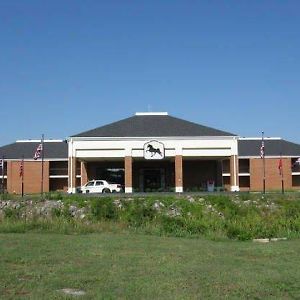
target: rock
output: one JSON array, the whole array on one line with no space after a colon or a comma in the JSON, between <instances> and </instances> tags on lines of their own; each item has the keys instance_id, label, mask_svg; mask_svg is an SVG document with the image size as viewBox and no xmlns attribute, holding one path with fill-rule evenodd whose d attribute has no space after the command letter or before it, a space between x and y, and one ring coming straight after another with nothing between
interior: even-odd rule
<instances>
[{"instance_id":1,"label":"rock","mask_svg":"<svg viewBox=\"0 0 300 300\"><path fill-rule=\"evenodd\" d=\"M181 215L180 209L176 207L171 207L167 213L168 216L171 217L176 217Z\"/></svg>"},{"instance_id":2,"label":"rock","mask_svg":"<svg viewBox=\"0 0 300 300\"><path fill-rule=\"evenodd\" d=\"M6 205L7 207L7 202L5 201L0 201L0 209L3 209Z\"/></svg>"},{"instance_id":3,"label":"rock","mask_svg":"<svg viewBox=\"0 0 300 300\"><path fill-rule=\"evenodd\" d=\"M88 209L84 207L79 209L76 206L76 210L74 210L74 212L72 214L73 217L77 219L81 219L81 220L85 218L88 211Z\"/></svg>"},{"instance_id":4,"label":"rock","mask_svg":"<svg viewBox=\"0 0 300 300\"><path fill-rule=\"evenodd\" d=\"M285 237L281 238L271 238L270 241L274 242L286 240L288 239Z\"/></svg>"},{"instance_id":5,"label":"rock","mask_svg":"<svg viewBox=\"0 0 300 300\"><path fill-rule=\"evenodd\" d=\"M114 205L119 208L122 208L123 206L120 199L117 199L113 201Z\"/></svg>"},{"instance_id":6,"label":"rock","mask_svg":"<svg viewBox=\"0 0 300 300\"><path fill-rule=\"evenodd\" d=\"M161 202L157 200L156 200L154 204L153 203L153 208L158 211L159 211L166 206Z\"/></svg>"},{"instance_id":7,"label":"rock","mask_svg":"<svg viewBox=\"0 0 300 300\"><path fill-rule=\"evenodd\" d=\"M209 205L205 208L207 208L207 210L211 212L212 211L214 211L214 209L212 205Z\"/></svg>"},{"instance_id":8,"label":"rock","mask_svg":"<svg viewBox=\"0 0 300 300\"><path fill-rule=\"evenodd\" d=\"M263 238L261 239L253 239L253 242L265 243L269 243L271 241L267 238Z\"/></svg>"},{"instance_id":9,"label":"rock","mask_svg":"<svg viewBox=\"0 0 300 300\"><path fill-rule=\"evenodd\" d=\"M195 201L195 200L192 196L188 196L187 199L190 203L196 202Z\"/></svg>"},{"instance_id":10,"label":"rock","mask_svg":"<svg viewBox=\"0 0 300 300\"><path fill-rule=\"evenodd\" d=\"M71 216L75 217L77 211L77 207L73 205L72 204L69 208L69 212L71 215Z\"/></svg>"},{"instance_id":11,"label":"rock","mask_svg":"<svg viewBox=\"0 0 300 300\"><path fill-rule=\"evenodd\" d=\"M125 196L124 200L127 201L134 201L134 198L128 197L127 199Z\"/></svg>"},{"instance_id":12,"label":"rock","mask_svg":"<svg viewBox=\"0 0 300 300\"><path fill-rule=\"evenodd\" d=\"M249 205L251 204L251 200L246 200L242 202L244 203L242 204Z\"/></svg>"},{"instance_id":13,"label":"rock","mask_svg":"<svg viewBox=\"0 0 300 300\"><path fill-rule=\"evenodd\" d=\"M78 296L82 296L86 294L86 292L82 290L69 288L65 288L60 290L58 290L68 295Z\"/></svg>"}]
</instances>

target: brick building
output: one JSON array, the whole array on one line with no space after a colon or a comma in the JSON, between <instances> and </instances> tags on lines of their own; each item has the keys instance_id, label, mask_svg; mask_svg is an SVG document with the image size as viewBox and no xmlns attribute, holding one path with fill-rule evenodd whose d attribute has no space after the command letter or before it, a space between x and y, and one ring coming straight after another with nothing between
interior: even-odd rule
<instances>
[{"instance_id":1,"label":"brick building","mask_svg":"<svg viewBox=\"0 0 300 300\"><path fill-rule=\"evenodd\" d=\"M213 188L217 190L240 191L261 191L263 187L263 161L260 157L261 138L241 138L234 134L190 122L170 116L166 113L138 113L129 118L71 136L68 141L56 140L45 141L44 148L44 191L67 190L72 193L76 191L76 187L82 185L92 179L104 179L123 184L126 192L130 193L136 191L146 192L151 191L198 191ZM282 177L286 190L300 189L300 168L298 162L300 155L300 145L289 142L279 138L265 138L265 168L266 190L281 190ZM24 140L0 148L0 157L4 156L5 160L4 169L4 185L9 193L21 193L21 178L19 174L21 160L24 155L24 193L38 193L41 189L41 160L33 161L33 155L40 141ZM283 177L279 173L278 166L281 158Z\"/></svg>"},{"instance_id":2,"label":"brick building","mask_svg":"<svg viewBox=\"0 0 300 300\"><path fill-rule=\"evenodd\" d=\"M22 159L24 158L24 173L23 177L24 185L24 193L39 193L41 190L41 160L34 160L33 157L36 150L41 140L20 140L15 143L1 147L0 148L0 158L4 157L4 170L3 178L4 188L10 193L21 194L21 186L20 167ZM44 192L58 190L67 190L68 182L68 160L67 156L68 150L68 143L62 140L45 140L44 147L44 173L43 188ZM2 175L0 169L0 182L2 185Z\"/></svg>"}]
</instances>

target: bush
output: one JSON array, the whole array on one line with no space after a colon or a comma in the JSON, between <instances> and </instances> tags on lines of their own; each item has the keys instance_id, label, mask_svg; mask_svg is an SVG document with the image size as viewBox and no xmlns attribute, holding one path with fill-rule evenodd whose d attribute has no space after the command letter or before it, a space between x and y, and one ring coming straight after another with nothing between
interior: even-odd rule
<instances>
[{"instance_id":1,"label":"bush","mask_svg":"<svg viewBox=\"0 0 300 300\"><path fill-rule=\"evenodd\" d=\"M50 193L45 193L45 198L48 200L62 200L64 196L62 192L48 192Z\"/></svg>"},{"instance_id":2,"label":"bush","mask_svg":"<svg viewBox=\"0 0 300 300\"><path fill-rule=\"evenodd\" d=\"M244 196L246 194L218 195L209 195L187 197L175 195L161 196L146 196L142 198L116 198L112 196L95 198L78 195L67 196L62 194L63 208L52 208L52 219L41 223L43 216L31 215L30 219L25 220L24 215L26 201L21 201L12 208L3 209L3 215L6 223L4 230L24 230L19 225L14 227L6 224L24 220L26 225L27 230L38 230L65 232L95 231L101 223L101 228L127 228L131 230L153 234L159 234L171 236L205 236L213 239L226 237L231 239L248 240L255 238L286 237L300 237L300 201L298 195L270 195L262 197L261 194L255 194ZM80 207L86 207L85 216L82 220L72 216L69 208L71 204ZM158 208L153 204L159 203ZM4 226L2 221L0 229ZM52 193L49 197L55 197ZM85 223L88 217L89 222Z\"/></svg>"},{"instance_id":3,"label":"bush","mask_svg":"<svg viewBox=\"0 0 300 300\"><path fill-rule=\"evenodd\" d=\"M5 208L4 210L4 214L5 218L10 219L15 219L13 220L19 219L21 214L20 209L16 208Z\"/></svg>"},{"instance_id":4,"label":"bush","mask_svg":"<svg viewBox=\"0 0 300 300\"><path fill-rule=\"evenodd\" d=\"M0 196L0 200L11 200L15 197L12 195L7 193L3 193L3 195L1 192Z\"/></svg>"},{"instance_id":5,"label":"bush","mask_svg":"<svg viewBox=\"0 0 300 300\"><path fill-rule=\"evenodd\" d=\"M146 223L153 220L154 219L157 212L156 211L152 206L152 201L142 201L138 199L133 200L135 201L128 201L123 203L124 207L124 209L122 213L120 213L122 219L128 222L130 226L141 226Z\"/></svg>"},{"instance_id":6,"label":"bush","mask_svg":"<svg viewBox=\"0 0 300 300\"><path fill-rule=\"evenodd\" d=\"M98 198L100 199L95 199L91 200L91 214L95 219L100 220L112 220L117 219L118 214L115 206L113 203L111 198Z\"/></svg>"},{"instance_id":7,"label":"bush","mask_svg":"<svg viewBox=\"0 0 300 300\"><path fill-rule=\"evenodd\" d=\"M171 218L167 216L163 216L160 218L161 232L164 233L176 236L184 236L186 235L185 224L183 219L181 218Z\"/></svg>"}]
</instances>

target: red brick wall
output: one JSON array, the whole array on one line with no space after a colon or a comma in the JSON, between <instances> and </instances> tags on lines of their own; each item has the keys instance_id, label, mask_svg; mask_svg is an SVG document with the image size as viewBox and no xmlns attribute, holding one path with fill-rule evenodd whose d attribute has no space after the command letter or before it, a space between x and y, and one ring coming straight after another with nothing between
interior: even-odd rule
<instances>
[{"instance_id":1,"label":"red brick wall","mask_svg":"<svg viewBox=\"0 0 300 300\"><path fill-rule=\"evenodd\" d=\"M24 193L30 194L31 193L41 193L41 167L42 163L39 161L24 161ZM12 193L21 194L21 178L19 175L21 161L7 161L7 192ZM43 192L49 192L49 162L44 160L44 169Z\"/></svg>"},{"instance_id":2,"label":"red brick wall","mask_svg":"<svg viewBox=\"0 0 300 300\"><path fill-rule=\"evenodd\" d=\"M82 186L88 182L87 171L87 163L83 162L81 162L81 186Z\"/></svg>"},{"instance_id":3,"label":"red brick wall","mask_svg":"<svg viewBox=\"0 0 300 300\"><path fill-rule=\"evenodd\" d=\"M130 156L125 156L124 166L125 170L125 187L132 187L132 157Z\"/></svg>"},{"instance_id":4,"label":"red brick wall","mask_svg":"<svg viewBox=\"0 0 300 300\"><path fill-rule=\"evenodd\" d=\"M266 190L281 190L281 178L278 167L279 163L279 158L265 158L266 182ZM258 158L256 159L250 159L250 191L263 191L263 159ZM283 168L284 180L285 189L292 189L291 163L291 158L283 158L282 161Z\"/></svg>"}]
</instances>

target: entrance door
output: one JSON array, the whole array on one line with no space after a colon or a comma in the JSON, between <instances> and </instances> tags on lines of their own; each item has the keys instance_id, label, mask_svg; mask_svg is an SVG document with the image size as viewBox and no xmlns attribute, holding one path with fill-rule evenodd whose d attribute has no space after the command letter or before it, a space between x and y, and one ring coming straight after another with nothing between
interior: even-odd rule
<instances>
[{"instance_id":1,"label":"entrance door","mask_svg":"<svg viewBox=\"0 0 300 300\"><path fill-rule=\"evenodd\" d=\"M143 180L144 191L146 192L149 191L156 191L162 188L162 178L161 169L145 169L143 173L144 173Z\"/></svg>"}]
</instances>

